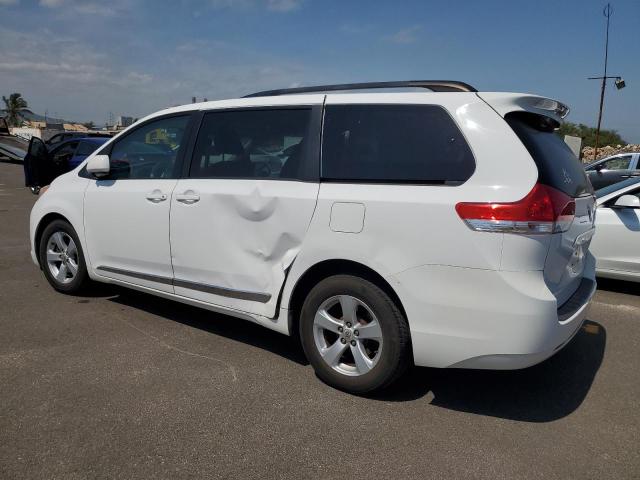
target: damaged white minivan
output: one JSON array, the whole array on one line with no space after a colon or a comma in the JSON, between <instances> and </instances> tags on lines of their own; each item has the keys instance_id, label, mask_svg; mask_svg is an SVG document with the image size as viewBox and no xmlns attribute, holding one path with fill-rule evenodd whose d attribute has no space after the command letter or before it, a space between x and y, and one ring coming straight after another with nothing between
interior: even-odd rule
<instances>
[{"instance_id":1,"label":"damaged white minivan","mask_svg":"<svg viewBox=\"0 0 640 480\"><path fill-rule=\"evenodd\" d=\"M594 194L579 161L554 131L569 109L555 100L527 94L478 92L466 83L450 81L414 81L320 86L261 92L244 98L185 105L152 114L121 133L74 170L57 177L45 163L46 149L34 138L25 165L27 185L35 189L51 183L31 211L30 236L33 258L55 290L74 294L91 280L117 284L255 322L288 335L299 335L309 361L322 381L344 390L361 393L383 388L399 377L408 365L486 369L520 369L543 361L567 344L580 327L595 289L594 260L588 249L594 230Z\"/></svg>"}]
</instances>

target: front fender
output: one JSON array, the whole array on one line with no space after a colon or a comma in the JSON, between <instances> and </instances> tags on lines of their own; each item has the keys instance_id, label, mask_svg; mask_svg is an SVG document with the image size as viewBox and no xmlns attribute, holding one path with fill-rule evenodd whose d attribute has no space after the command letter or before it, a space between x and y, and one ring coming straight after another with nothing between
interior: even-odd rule
<instances>
[{"instance_id":1,"label":"front fender","mask_svg":"<svg viewBox=\"0 0 640 480\"><path fill-rule=\"evenodd\" d=\"M78 176L76 172L72 171L57 178L46 191L38 199L32 208L30 215L30 243L32 260L38 265L36 242L36 236L47 219L56 216L62 217L68 221L75 230L83 246L86 244L83 215L84 193L90 180ZM85 260L89 265L89 260L85 254Z\"/></svg>"}]
</instances>

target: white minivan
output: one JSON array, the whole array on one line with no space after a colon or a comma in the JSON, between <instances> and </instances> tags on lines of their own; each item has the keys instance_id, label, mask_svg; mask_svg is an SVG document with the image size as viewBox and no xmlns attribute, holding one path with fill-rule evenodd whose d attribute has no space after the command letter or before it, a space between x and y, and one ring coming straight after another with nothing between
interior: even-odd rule
<instances>
[{"instance_id":1,"label":"white minivan","mask_svg":"<svg viewBox=\"0 0 640 480\"><path fill-rule=\"evenodd\" d=\"M255 322L288 335L299 335L309 361L323 382L357 394L383 388L399 377L408 365L486 369L519 369L541 362L566 345L581 326L595 289L594 260L588 249L594 230L594 195L582 166L555 131L569 109L558 101L527 94L478 92L466 83L449 81L414 81L321 86L262 92L243 98L175 107L147 116L111 140L74 170L55 178L40 141L33 139L25 166L27 185L36 189L52 182L31 210L30 237L33 258L55 290L74 294L90 280L117 284Z\"/></svg>"}]
</instances>

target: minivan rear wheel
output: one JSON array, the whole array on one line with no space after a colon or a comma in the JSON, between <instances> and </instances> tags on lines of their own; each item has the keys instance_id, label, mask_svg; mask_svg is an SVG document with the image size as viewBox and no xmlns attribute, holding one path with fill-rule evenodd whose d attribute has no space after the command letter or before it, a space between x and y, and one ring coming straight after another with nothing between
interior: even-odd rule
<instances>
[{"instance_id":1,"label":"minivan rear wheel","mask_svg":"<svg viewBox=\"0 0 640 480\"><path fill-rule=\"evenodd\" d=\"M319 378L331 386L354 393L365 393L384 388L400 377L409 364L410 352L410 336L407 322L399 308L385 292L376 285L362 278L349 275L337 275L322 280L309 293L302 307L300 323L300 336L305 353Z\"/></svg>"},{"instance_id":2,"label":"minivan rear wheel","mask_svg":"<svg viewBox=\"0 0 640 480\"><path fill-rule=\"evenodd\" d=\"M39 246L39 253L40 265L50 285L58 291L66 293L75 293L87 286L89 280L81 244L75 231L69 223L63 220L53 220L43 231Z\"/></svg>"}]
</instances>

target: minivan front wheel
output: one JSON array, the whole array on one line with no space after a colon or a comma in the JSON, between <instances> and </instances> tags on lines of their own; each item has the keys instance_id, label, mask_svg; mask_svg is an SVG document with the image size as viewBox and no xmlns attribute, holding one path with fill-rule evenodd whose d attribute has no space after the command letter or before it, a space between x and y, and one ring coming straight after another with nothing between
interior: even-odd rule
<instances>
[{"instance_id":1,"label":"minivan front wheel","mask_svg":"<svg viewBox=\"0 0 640 480\"><path fill-rule=\"evenodd\" d=\"M365 279L349 275L337 275L323 280L312 289L302 307L300 326L301 339L306 355L321 380L337 388L355 393L364 393L383 388L390 384L402 374L409 363L410 337L407 321L393 301L382 289Z\"/></svg>"},{"instance_id":2,"label":"minivan front wheel","mask_svg":"<svg viewBox=\"0 0 640 480\"><path fill-rule=\"evenodd\" d=\"M53 288L64 293L75 293L82 289L89 281L81 245L74 229L69 223L63 220L55 220L45 227L40 241L39 250L40 265L48 281Z\"/></svg>"}]
</instances>

